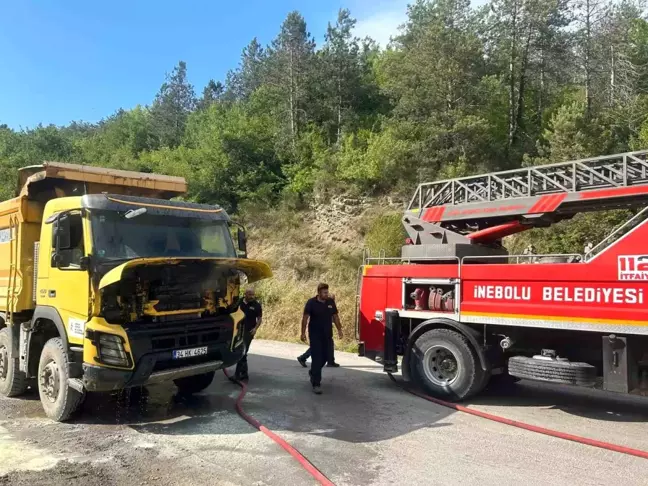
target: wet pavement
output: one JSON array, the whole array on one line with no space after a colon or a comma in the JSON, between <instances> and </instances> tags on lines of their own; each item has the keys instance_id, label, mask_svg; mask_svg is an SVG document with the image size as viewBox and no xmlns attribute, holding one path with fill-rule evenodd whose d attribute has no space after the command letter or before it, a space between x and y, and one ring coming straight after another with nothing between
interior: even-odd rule
<instances>
[{"instance_id":1,"label":"wet pavement","mask_svg":"<svg viewBox=\"0 0 648 486\"><path fill-rule=\"evenodd\" d=\"M648 461L528 432L463 414L424 401L395 387L373 362L348 354L337 353L343 368L324 370L323 396L312 395L307 379L307 371L294 360L304 346L254 341L250 358L251 379L244 409L290 442L336 484L514 484L608 484L610 478L625 485L648 484ZM218 373L213 383L204 393L188 398L179 397L171 384L116 395L90 394L79 417L71 424L56 424L45 418L36 393L19 399L0 399L0 484L102 485L117 484L269 484L315 484L287 453L240 418L233 409L239 389ZM502 393L489 392L473 401L471 406L510 418L641 449L648 449L648 400L641 398L615 396L598 392L522 383Z\"/></svg>"}]
</instances>

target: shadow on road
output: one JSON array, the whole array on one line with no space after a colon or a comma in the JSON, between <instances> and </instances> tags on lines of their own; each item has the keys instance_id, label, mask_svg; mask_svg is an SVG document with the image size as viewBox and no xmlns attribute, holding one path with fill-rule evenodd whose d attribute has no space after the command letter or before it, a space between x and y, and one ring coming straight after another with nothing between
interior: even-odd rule
<instances>
[{"instance_id":1,"label":"shadow on road","mask_svg":"<svg viewBox=\"0 0 648 486\"><path fill-rule=\"evenodd\" d=\"M245 410L273 430L325 437L349 443L370 443L396 438L421 429L450 426L443 420L455 411L422 400L399 389L373 364L324 370L324 396L315 396L311 392L306 369L302 368L293 360L251 354L249 359L251 374L248 394L244 402ZM236 415L234 407L240 389L218 372L211 386L202 393L192 396L180 396L172 384L130 390L119 394L90 394L76 423L91 425L126 425L139 432L160 435L247 434L254 430ZM523 382L510 387L489 389L466 404L477 407L542 407L589 419L610 422L648 422L648 400L642 397L622 396L591 390ZM32 402L39 394L30 392L28 408L21 400L8 400L16 416L43 416L40 404ZM501 415L508 416L503 409Z\"/></svg>"},{"instance_id":2,"label":"shadow on road","mask_svg":"<svg viewBox=\"0 0 648 486\"><path fill-rule=\"evenodd\" d=\"M568 414L590 419L611 422L648 422L648 398L639 396L616 394L595 389L591 389L522 381L516 384L505 387L495 387L487 389L481 395L470 400L467 405L481 406L544 407L548 409L560 410Z\"/></svg>"},{"instance_id":3,"label":"shadow on road","mask_svg":"<svg viewBox=\"0 0 648 486\"><path fill-rule=\"evenodd\" d=\"M324 395L316 396L311 392L306 371L293 360L251 355L249 359L251 375L248 392L244 402L245 410L273 430L295 432L327 437L347 442L358 443L381 441L407 434L418 429L449 426L442 420L455 411L441 407L431 408L418 403L419 399L407 395L392 385L385 375L350 368L324 369ZM217 372L214 382L206 391L193 396L180 396L173 384L132 390L117 394L89 394L77 423L104 425L123 424L143 433L163 435L190 435L210 433L227 434L247 434L254 430L236 415L234 407L240 388L226 379L222 372Z\"/></svg>"}]
</instances>

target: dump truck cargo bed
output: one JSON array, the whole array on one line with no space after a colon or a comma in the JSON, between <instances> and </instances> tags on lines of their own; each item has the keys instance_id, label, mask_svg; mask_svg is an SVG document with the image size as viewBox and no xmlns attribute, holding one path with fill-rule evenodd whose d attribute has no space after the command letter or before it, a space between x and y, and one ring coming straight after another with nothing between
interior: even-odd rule
<instances>
[{"instance_id":1,"label":"dump truck cargo bed","mask_svg":"<svg viewBox=\"0 0 648 486\"><path fill-rule=\"evenodd\" d=\"M35 267L43 213L46 203L51 199L92 194L106 193L165 199L181 196L186 193L187 184L184 178L155 174L111 169L57 162L46 162L41 165L26 167L19 170L18 183L16 197L0 203L0 311L4 312L8 309L12 312L27 311L35 307Z\"/></svg>"}]
</instances>

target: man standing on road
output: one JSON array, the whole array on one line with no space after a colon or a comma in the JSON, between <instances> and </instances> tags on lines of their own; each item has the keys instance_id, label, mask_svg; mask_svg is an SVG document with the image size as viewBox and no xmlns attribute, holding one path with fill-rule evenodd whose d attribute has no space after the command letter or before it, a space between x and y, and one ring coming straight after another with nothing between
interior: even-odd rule
<instances>
[{"instance_id":1,"label":"man standing on road","mask_svg":"<svg viewBox=\"0 0 648 486\"><path fill-rule=\"evenodd\" d=\"M328 349L327 355L327 359L326 363L327 367L331 367L336 368L341 366L335 362L334 351L334 343L333 338L331 333L331 338ZM305 368L307 367L307 361L311 356L311 351L310 346L304 354L300 355L297 359L301 366ZM331 292L328 297L335 302L335 297Z\"/></svg>"},{"instance_id":2,"label":"man standing on road","mask_svg":"<svg viewBox=\"0 0 648 486\"><path fill-rule=\"evenodd\" d=\"M251 288L247 288L245 292L243 300L240 305L241 311L245 314L244 321L244 332L245 354L238 363L236 368L235 377L238 380L248 380L248 369L247 356L252 341L256 333L262 322L262 309L261 305L255 298L255 291Z\"/></svg>"},{"instance_id":3,"label":"man standing on road","mask_svg":"<svg viewBox=\"0 0 648 486\"><path fill-rule=\"evenodd\" d=\"M329 289L328 284L320 283L317 289L317 295L306 302L301 328L301 339L304 343L308 343L306 332L308 326L308 338L312 355L312 364L309 374L314 393L321 394L321 379L322 369L328 358L328 352L332 336L332 326L334 322L340 339L344 338L335 302L329 296Z\"/></svg>"}]
</instances>

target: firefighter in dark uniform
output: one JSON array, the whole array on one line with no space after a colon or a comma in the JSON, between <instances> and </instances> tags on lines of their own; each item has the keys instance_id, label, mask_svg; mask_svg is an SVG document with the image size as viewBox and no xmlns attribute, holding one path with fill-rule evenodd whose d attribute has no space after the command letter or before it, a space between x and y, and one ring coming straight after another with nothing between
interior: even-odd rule
<instances>
[{"instance_id":1,"label":"firefighter in dark uniform","mask_svg":"<svg viewBox=\"0 0 648 486\"><path fill-rule=\"evenodd\" d=\"M249 288L245 292L244 297L240 305L241 311L245 314L244 321L244 342L246 347L245 354L238 363L236 368L235 377L238 380L244 380L248 379L248 370L247 355L252 341L256 333L262 322L262 309L261 305L255 298L255 293L253 289Z\"/></svg>"},{"instance_id":2,"label":"firefighter in dark uniform","mask_svg":"<svg viewBox=\"0 0 648 486\"><path fill-rule=\"evenodd\" d=\"M329 288L327 284L319 283L317 290L317 295L306 302L301 328L301 339L305 344L309 339L312 356L311 369L309 373L314 393L321 394L321 380L322 370L329 357L329 346L332 340L332 328L333 322L337 328L339 340L343 338L343 333L335 301L329 297ZM306 332L308 328L308 340Z\"/></svg>"},{"instance_id":3,"label":"firefighter in dark uniform","mask_svg":"<svg viewBox=\"0 0 648 486\"><path fill-rule=\"evenodd\" d=\"M335 362L334 349L334 343L332 333L331 335L331 339L329 344L327 360L326 366L328 367L337 368L341 366ZM302 367L307 368L307 361L311 356L311 350L312 349L308 348L305 353L299 356L297 360ZM333 293L329 293L329 297L335 302L335 297Z\"/></svg>"}]
</instances>

